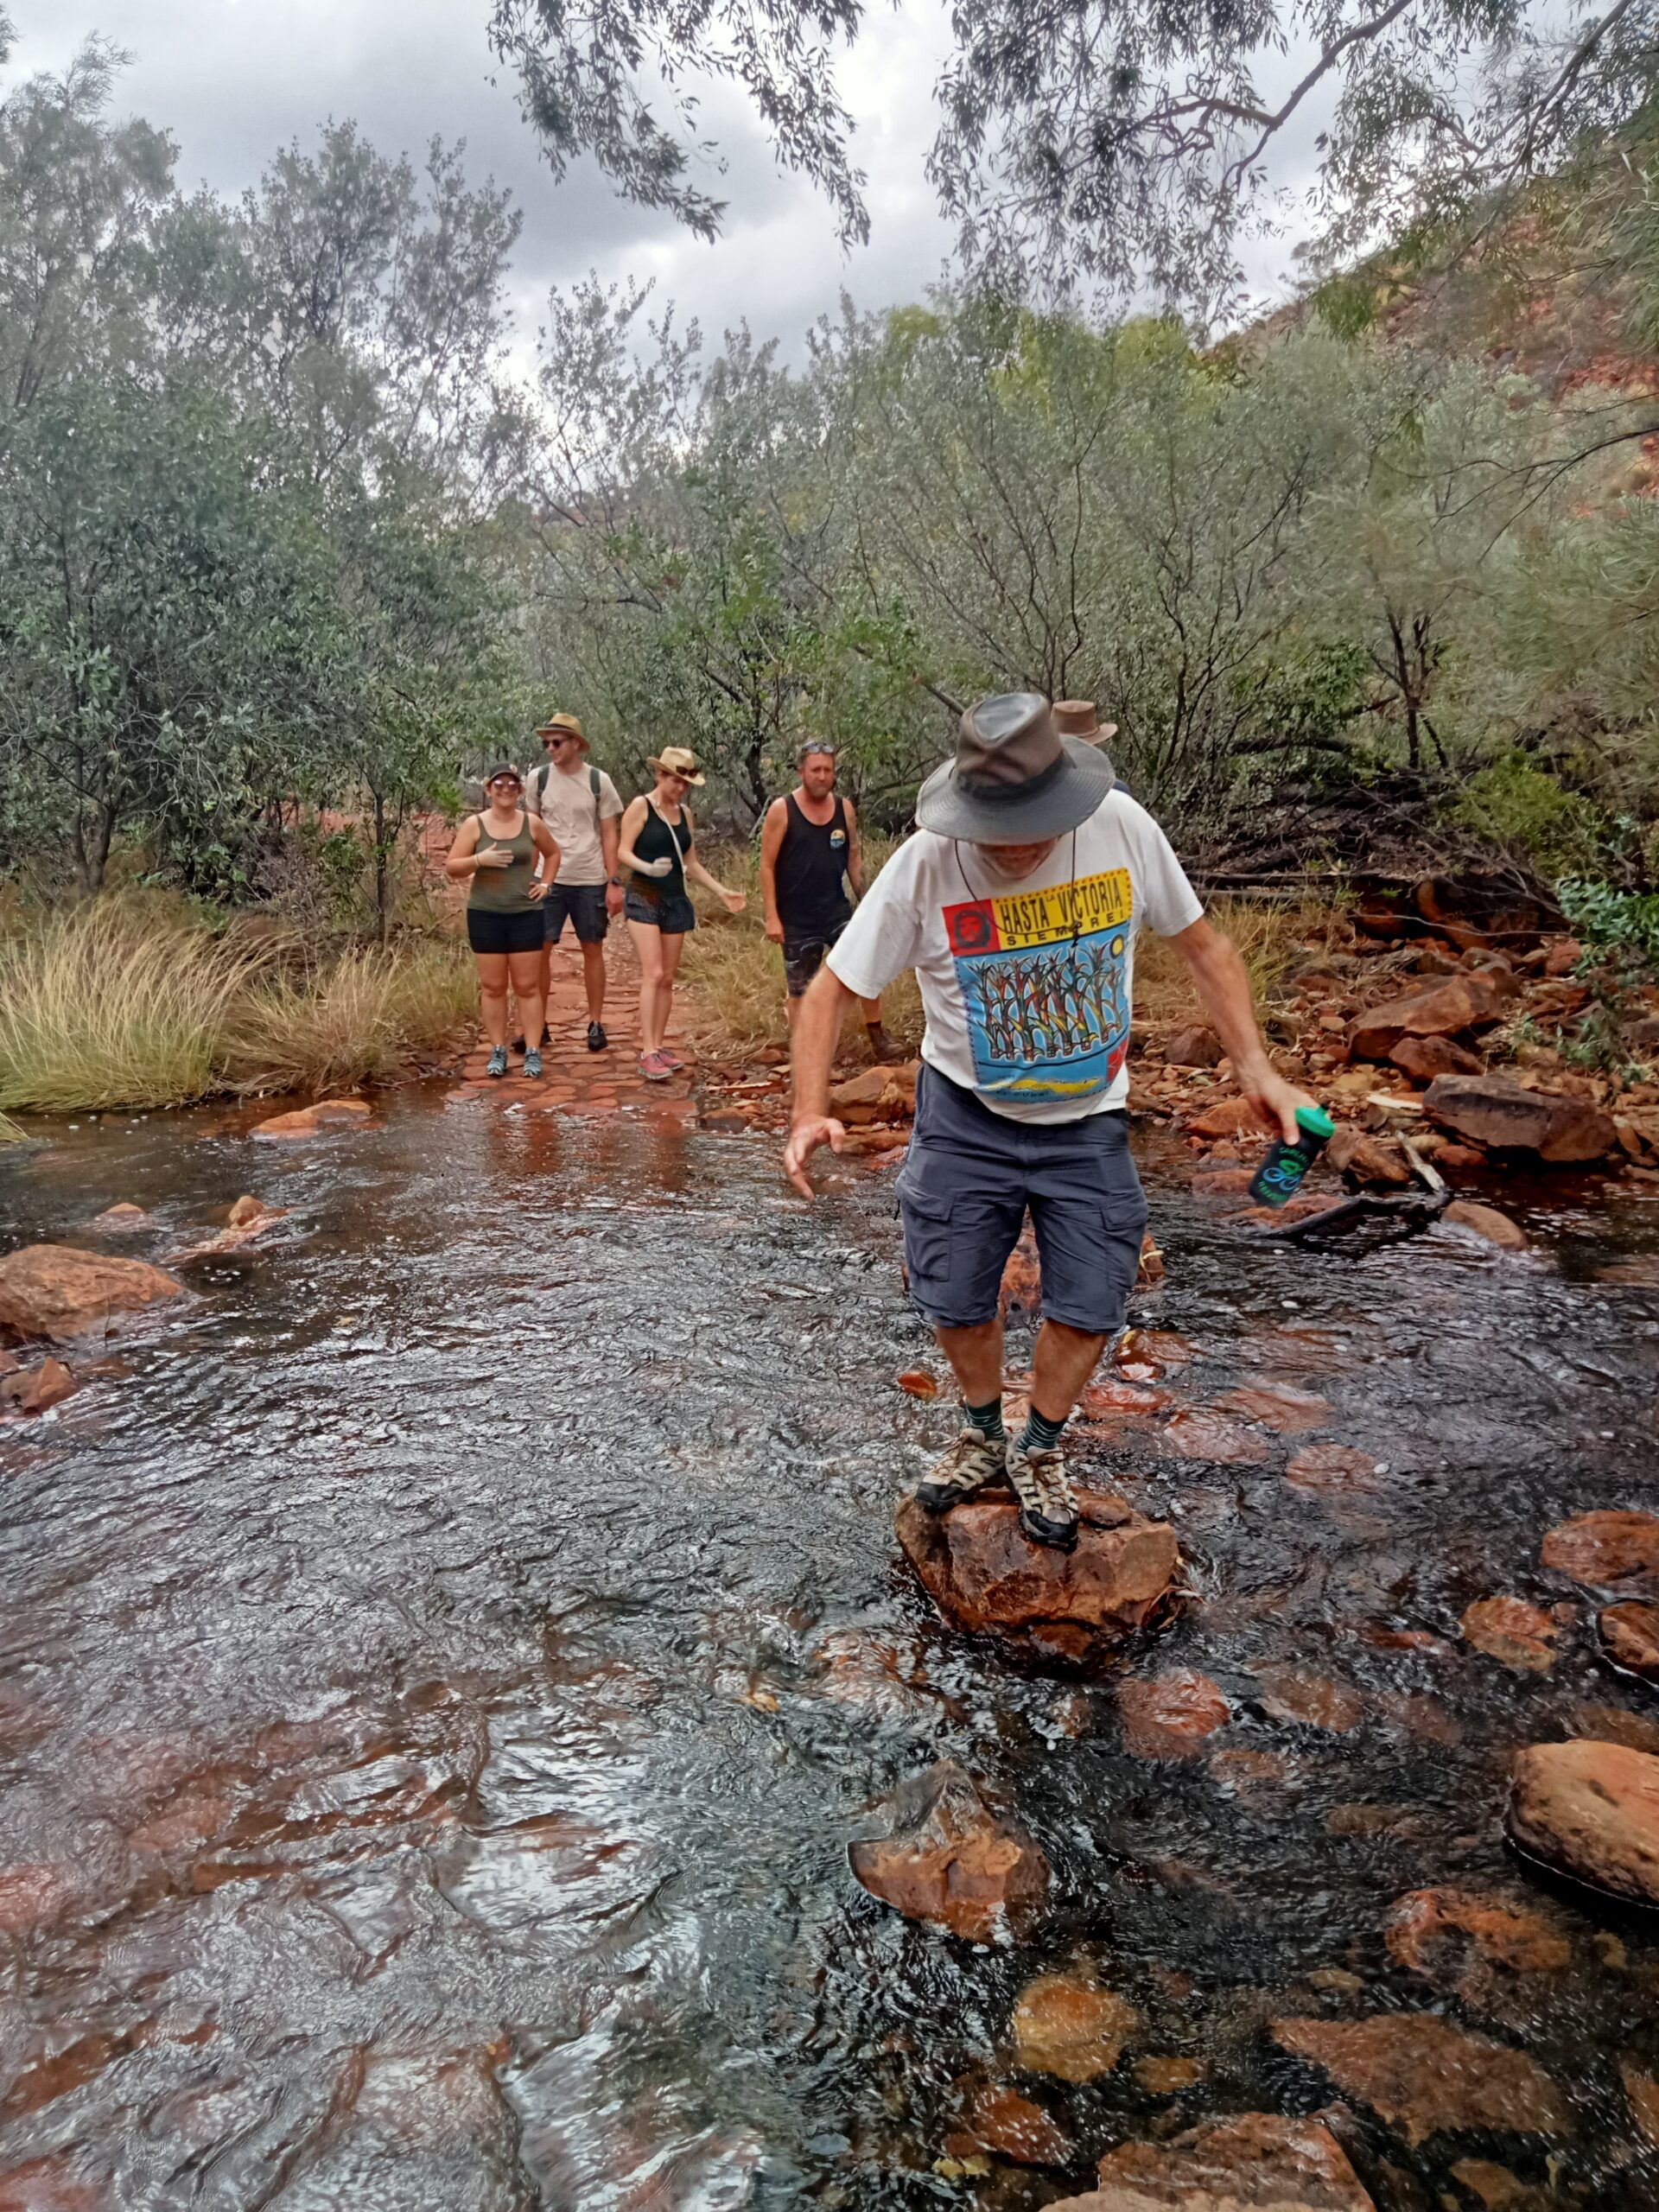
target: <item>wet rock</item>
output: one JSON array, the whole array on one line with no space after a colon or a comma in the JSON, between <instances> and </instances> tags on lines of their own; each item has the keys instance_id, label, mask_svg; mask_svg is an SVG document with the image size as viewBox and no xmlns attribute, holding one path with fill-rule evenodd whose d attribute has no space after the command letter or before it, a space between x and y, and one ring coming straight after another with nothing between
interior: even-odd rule
<instances>
[{"instance_id":1,"label":"wet rock","mask_svg":"<svg viewBox=\"0 0 1659 2212\"><path fill-rule=\"evenodd\" d=\"M1364 1010L1350 1025L1347 1042L1351 1059L1377 1062L1388 1059L1403 1037L1451 1038L1499 1021L1515 988L1512 976L1502 970L1460 971L1428 988Z\"/></svg>"},{"instance_id":2,"label":"wet rock","mask_svg":"<svg viewBox=\"0 0 1659 2212\"><path fill-rule=\"evenodd\" d=\"M1485 1153L1471 1147L1452 1142L1445 1142L1440 1145L1435 1155L1437 1164L1442 1167L1454 1171L1479 1169L1487 1165Z\"/></svg>"},{"instance_id":3,"label":"wet rock","mask_svg":"<svg viewBox=\"0 0 1659 2212\"><path fill-rule=\"evenodd\" d=\"M1153 1678L1127 1680L1120 1685L1116 1697L1127 1748L1136 1756L1154 1759L1187 1759L1204 1756L1204 1739L1230 1721L1231 1709L1224 1694L1212 1680L1195 1669L1175 1669Z\"/></svg>"},{"instance_id":4,"label":"wet rock","mask_svg":"<svg viewBox=\"0 0 1659 2212\"><path fill-rule=\"evenodd\" d=\"M1543 1540L1541 1554L1543 1565L1590 1586L1606 1587L1629 1582L1659 1584L1659 1516L1634 1510L1596 1510L1574 1517L1550 1530Z\"/></svg>"},{"instance_id":5,"label":"wet rock","mask_svg":"<svg viewBox=\"0 0 1659 2212\"><path fill-rule=\"evenodd\" d=\"M1627 2057L1620 2061L1621 2078L1638 2132L1651 2146L1659 2149L1659 2082Z\"/></svg>"},{"instance_id":6,"label":"wet rock","mask_svg":"<svg viewBox=\"0 0 1659 2212\"><path fill-rule=\"evenodd\" d=\"M145 1210L131 1202L117 1202L93 1217L92 1227L118 1231L133 1229L142 1226L148 1217Z\"/></svg>"},{"instance_id":7,"label":"wet rock","mask_svg":"<svg viewBox=\"0 0 1659 2212\"><path fill-rule=\"evenodd\" d=\"M1548 1673L1555 1662L1558 1624L1549 1613L1516 1597L1494 1597L1472 1603L1461 1617L1460 1630L1465 1641L1516 1672Z\"/></svg>"},{"instance_id":8,"label":"wet rock","mask_svg":"<svg viewBox=\"0 0 1659 2212\"><path fill-rule=\"evenodd\" d=\"M1510 1834L1521 1848L1592 1885L1645 1904L1659 1904L1659 1758L1616 1744L1579 1738L1525 1748L1516 1758L1507 1821Z\"/></svg>"},{"instance_id":9,"label":"wet rock","mask_svg":"<svg viewBox=\"0 0 1659 2212\"><path fill-rule=\"evenodd\" d=\"M1264 1465L1272 1454L1264 1439L1225 1420L1218 1414L1202 1408L1177 1413L1162 1432L1165 1449L1181 1459L1220 1464Z\"/></svg>"},{"instance_id":10,"label":"wet rock","mask_svg":"<svg viewBox=\"0 0 1659 2212\"><path fill-rule=\"evenodd\" d=\"M830 1096L830 1113L850 1127L883 1121L907 1120L913 1115L919 1062L897 1066L876 1065L832 1088Z\"/></svg>"},{"instance_id":11,"label":"wet rock","mask_svg":"<svg viewBox=\"0 0 1659 2212\"><path fill-rule=\"evenodd\" d=\"M358 1125L370 1118L372 1109L365 1101L350 1098L334 1098L269 1118L257 1125L251 1133L256 1140L289 1141L318 1135L328 1128Z\"/></svg>"},{"instance_id":12,"label":"wet rock","mask_svg":"<svg viewBox=\"0 0 1659 2212\"><path fill-rule=\"evenodd\" d=\"M1279 1753L1247 1748L1224 1748L1213 1752L1207 1762L1209 1774L1218 1788L1246 1801L1269 1804L1275 1802L1285 1787L1293 1782L1294 1771L1289 1760Z\"/></svg>"},{"instance_id":13,"label":"wet rock","mask_svg":"<svg viewBox=\"0 0 1659 2212\"><path fill-rule=\"evenodd\" d=\"M1075 2155L1071 2137L1044 2108L1009 2087L986 2083L974 2097L964 2135L954 2133L946 2139L945 2152L958 2158L977 2147L1020 2164L1036 2166L1064 2165Z\"/></svg>"},{"instance_id":14,"label":"wet rock","mask_svg":"<svg viewBox=\"0 0 1659 2212\"><path fill-rule=\"evenodd\" d=\"M1173 1403L1171 1393L1156 1388L1114 1381L1090 1383L1084 1390L1078 1405L1085 1420L1100 1421L1150 1416Z\"/></svg>"},{"instance_id":15,"label":"wet rock","mask_svg":"<svg viewBox=\"0 0 1659 2212\"><path fill-rule=\"evenodd\" d=\"M1449 2170L1452 2177L1476 2199L1484 2212L1556 2212L1562 2200L1551 2190L1535 2188L1520 2180L1510 2170L1488 2160L1469 2159L1455 2162Z\"/></svg>"},{"instance_id":16,"label":"wet rock","mask_svg":"<svg viewBox=\"0 0 1659 2212\"><path fill-rule=\"evenodd\" d=\"M1446 1208L1440 1217L1446 1225L1463 1230L1503 1250L1525 1250L1529 1242L1524 1230L1507 1216L1495 1208L1471 1201L1456 1200Z\"/></svg>"},{"instance_id":17,"label":"wet rock","mask_svg":"<svg viewBox=\"0 0 1659 2212\"><path fill-rule=\"evenodd\" d=\"M1376 1460L1369 1454L1353 1446L1334 1443L1304 1446L1291 1458L1287 1471L1287 1479L1294 1486L1313 1491L1369 1491L1376 1488L1381 1471Z\"/></svg>"},{"instance_id":18,"label":"wet rock","mask_svg":"<svg viewBox=\"0 0 1659 2212\"><path fill-rule=\"evenodd\" d=\"M931 1400L938 1397L941 1389L939 1378L926 1370L912 1370L901 1372L897 1378L899 1388L907 1395L918 1399Z\"/></svg>"},{"instance_id":19,"label":"wet rock","mask_svg":"<svg viewBox=\"0 0 1659 2212\"><path fill-rule=\"evenodd\" d=\"M1461 2031L1434 2014L1381 2014L1357 2023L1305 2018L1274 2022L1272 2035L1282 2049L1322 2069L1349 2094L1370 2106L1414 2147L1439 2132L1486 2129L1520 2133L1567 2133L1571 2118L1560 2089L1529 2054Z\"/></svg>"},{"instance_id":20,"label":"wet rock","mask_svg":"<svg viewBox=\"0 0 1659 2212\"><path fill-rule=\"evenodd\" d=\"M79 1388L72 1372L55 1358L48 1357L37 1368L9 1373L0 1383L0 1402L24 1414L40 1414L67 1398Z\"/></svg>"},{"instance_id":21,"label":"wet rock","mask_svg":"<svg viewBox=\"0 0 1659 2212\"><path fill-rule=\"evenodd\" d=\"M1141 2018L1132 2003L1101 1985L1092 1967L1085 1965L1064 1972L1040 1975L1027 1985L1018 1998L1011 2022L1014 2061L1024 2070L1050 2075L1074 2084L1090 2082L1116 2068L1125 2043L1138 2029Z\"/></svg>"},{"instance_id":22,"label":"wet rock","mask_svg":"<svg viewBox=\"0 0 1659 2212\"><path fill-rule=\"evenodd\" d=\"M1631 1601L1605 1608L1597 1618L1598 1637L1604 1654L1616 1667L1649 1679L1659 1679L1659 1605Z\"/></svg>"},{"instance_id":23,"label":"wet rock","mask_svg":"<svg viewBox=\"0 0 1659 2212\"><path fill-rule=\"evenodd\" d=\"M1320 1426L1332 1415L1331 1402L1318 1395L1283 1384L1264 1384L1236 1388L1215 1401L1217 1408L1288 1434Z\"/></svg>"},{"instance_id":24,"label":"wet rock","mask_svg":"<svg viewBox=\"0 0 1659 2212\"><path fill-rule=\"evenodd\" d=\"M702 1128L718 1133L740 1133L747 1131L751 1125L750 1116L736 1107L714 1107L700 1115L700 1125Z\"/></svg>"},{"instance_id":25,"label":"wet rock","mask_svg":"<svg viewBox=\"0 0 1659 2212\"><path fill-rule=\"evenodd\" d=\"M1262 1126L1248 1100L1236 1095L1222 1100L1186 1118L1185 1127L1189 1133L1201 1138L1218 1140L1248 1133L1262 1134Z\"/></svg>"},{"instance_id":26,"label":"wet rock","mask_svg":"<svg viewBox=\"0 0 1659 2212\"><path fill-rule=\"evenodd\" d=\"M269 1216L275 1217L281 1210L268 1208L264 1202L253 1194L245 1193L233 1203L227 1212L226 1225L233 1229L248 1227Z\"/></svg>"},{"instance_id":27,"label":"wet rock","mask_svg":"<svg viewBox=\"0 0 1659 2212\"><path fill-rule=\"evenodd\" d=\"M1442 1987L1455 1989L1469 2001L1478 2003L1488 1990L1493 1969L1516 1975L1565 1969L1572 1961L1568 1939L1538 1911L1508 1901L1452 1888L1413 1891L1395 1902L1385 1923L1384 1939L1390 1955L1403 1967Z\"/></svg>"},{"instance_id":28,"label":"wet rock","mask_svg":"<svg viewBox=\"0 0 1659 2212\"><path fill-rule=\"evenodd\" d=\"M1480 1074L1484 1067L1478 1055L1444 1036L1423 1037L1409 1035L1400 1038L1387 1056L1390 1063L1414 1082L1426 1085L1444 1074Z\"/></svg>"},{"instance_id":29,"label":"wet rock","mask_svg":"<svg viewBox=\"0 0 1659 2212\"><path fill-rule=\"evenodd\" d=\"M1132 2070L1137 2085L1149 2095L1162 2096L1176 2094L1205 2079L1209 2069L1203 2059L1172 2055L1150 2055L1135 2062Z\"/></svg>"},{"instance_id":30,"label":"wet rock","mask_svg":"<svg viewBox=\"0 0 1659 2212\"><path fill-rule=\"evenodd\" d=\"M1166 1267L1164 1255L1149 1230L1144 1233L1137 1268L1135 1287L1150 1288L1160 1284L1166 1277Z\"/></svg>"},{"instance_id":31,"label":"wet rock","mask_svg":"<svg viewBox=\"0 0 1659 2212\"><path fill-rule=\"evenodd\" d=\"M1569 1707L1565 1723L1575 1736L1659 1757L1659 1719L1621 1707L1580 1700Z\"/></svg>"},{"instance_id":32,"label":"wet rock","mask_svg":"<svg viewBox=\"0 0 1659 2212\"><path fill-rule=\"evenodd\" d=\"M182 1286L162 1270L143 1262L108 1256L61 1245L44 1244L25 1247L0 1260L0 1329L17 1335L65 1339L95 1327L117 1313L138 1311L181 1293Z\"/></svg>"},{"instance_id":33,"label":"wet rock","mask_svg":"<svg viewBox=\"0 0 1659 2212\"><path fill-rule=\"evenodd\" d=\"M1224 1056L1224 1047L1215 1032L1205 1025L1191 1025L1177 1030L1170 1035L1164 1046L1165 1064L1173 1066L1207 1069L1215 1068Z\"/></svg>"},{"instance_id":34,"label":"wet rock","mask_svg":"<svg viewBox=\"0 0 1659 2212\"><path fill-rule=\"evenodd\" d=\"M1007 1496L977 1498L937 1519L910 1497L901 1502L895 1519L899 1542L943 1616L968 1632L1014 1634L1067 1657L1085 1658L1117 1648L1169 1611L1180 1566L1173 1529L1136 1514L1121 1499L1084 1491L1078 1494L1082 1522L1077 1547L1070 1555L1032 1543L1019 1531L1017 1504Z\"/></svg>"},{"instance_id":35,"label":"wet rock","mask_svg":"<svg viewBox=\"0 0 1659 2212\"><path fill-rule=\"evenodd\" d=\"M1446 1076L1436 1078L1424 1096L1424 1110L1433 1122L1459 1135L1495 1149L1528 1151L1551 1165L1584 1162L1602 1158L1617 1142L1613 1119L1593 1103L1573 1095L1529 1090L1509 1078L1494 1076Z\"/></svg>"},{"instance_id":36,"label":"wet rock","mask_svg":"<svg viewBox=\"0 0 1659 2212\"><path fill-rule=\"evenodd\" d=\"M1350 1124L1340 1125L1325 1148L1327 1163L1342 1173L1351 1184L1360 1186L1403 1186L1414 1179L1409 1164L1398 1144L1373 1138Z\"/></svg>"},{"instance_id":37,"label":"wet rock","mask_svg":"<svg viewBox=\"0 0 1659 2212\"><path fill-rule=\"evenodd\" d=\"M1004 1318L1021 1313L1034 1316L1040 1312L1041 1292L1040 1265L1032 1232L1027 1226L1006 1262L999 1292L999 1307Z\"/></svg>"},{"instance_id":38,"label":"wet rock","mask_svg":"<svg viewBox=\"0 0 1659 2212\"><path fill-rule=\"evenodd\" d=\"M1040 1916L1047 1897L1050 1869L1040 1848L1021 1828L995 1815L966 1770L953 1761L944 1761L900 1785L887 1802L893 1825L887 1839L851 1844L849 1861L862 1887L903 1915L948 1934L984 1944L1022 1941Z\"/></svg>"},{"instance_id":39,"label":"wet rock","mask_svg":"<svg viewBox=\"0 0 1659 2212\"><path fill-rule=\"evenodd\" d=\"M1249 2113L1188 2130L1165 2144L1122 2144L1101 2158L1097 2190L1052 2206L1050 2212L1156 2212L1166 2206L1183 2212L1376 2212L1373 2203L1334 2135L1319 2120Z\"/></svg>"},{"instance_id":40,"label":"wet rock","mask_svg":"<svg viewBox=\"0 0 1659 2212\"><path fill-rule=\"evenodd\" d=\"M1363 1700L1352 1688L1296 1666L1281 1666L1259 1669L1255 1675L1262 1712L1271 1719L1316 1727L1330 1732L1348 1733L1363 1719Z\"/></svg>"}]
</instances>

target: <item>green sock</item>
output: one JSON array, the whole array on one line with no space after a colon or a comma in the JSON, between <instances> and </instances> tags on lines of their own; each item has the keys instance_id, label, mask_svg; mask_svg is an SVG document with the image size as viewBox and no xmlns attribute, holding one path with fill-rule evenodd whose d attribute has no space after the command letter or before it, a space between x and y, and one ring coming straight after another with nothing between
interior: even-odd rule
<instances>
[{"instance_id":1,"label":"green sock","mask_svg":"<svg viewBox=\"0 0 1659 2212\"><path fill-rule=\"evenodd\" d=\"M1004 1442L1006 1439L1001 1398L1000 1395L983 1406L976 1406L963 1402L965 1413L969 1424L993 1443Z\"/></svg>"},{"instance_id":2,"label":"green sock","mask_svg":"<svg viewBox=\"0 0 1659 2212\"><path fill-rule=\"evenodd\" d=\"M1019 1450L1027 1451L1033 1449L1049 1451L1057 1447L1069 1416L1052 1421L1040 1415L1033 1408L1028 1412L1026 1423L1019 1440Z\"/></svg>"}]
</instances>

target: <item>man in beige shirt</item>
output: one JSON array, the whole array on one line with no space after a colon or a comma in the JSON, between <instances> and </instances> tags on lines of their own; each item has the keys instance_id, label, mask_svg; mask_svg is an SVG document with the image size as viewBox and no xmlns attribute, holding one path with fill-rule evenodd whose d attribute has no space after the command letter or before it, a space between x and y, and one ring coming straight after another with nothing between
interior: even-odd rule
<instances>
[{"instance_id":1,"label":"man in beige shirt","mask_svg":"<svg viewBox=\"0 0 1659 2212\"><path fill-rule=\"evenodd\" d=\"M529 812L542 818L557 844L562 856L559 872L543 902L545 934L542 970L544 998L550 982L550 948L559 941L568 915L581 948L588 1017L587 1044L590 1052L606 1049L608 1041L602 1022L606 987L605 940L610 918L621 913L624 896L618 861L619 823L624 809L610 777L588 761L588 745L578 717L563 712L553 715L537 732L547 750L547 763L530 777L524 801Z\"/></svg>"}]
</instances>

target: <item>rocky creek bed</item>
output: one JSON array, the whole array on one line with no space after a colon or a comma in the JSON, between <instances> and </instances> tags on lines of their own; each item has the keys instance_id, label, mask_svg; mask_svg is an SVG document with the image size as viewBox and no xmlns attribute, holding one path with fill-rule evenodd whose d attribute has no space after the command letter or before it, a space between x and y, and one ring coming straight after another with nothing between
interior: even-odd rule
<instances>
[{"instance_id":1,"label":"rocky creek bed","mask_svg":"<svg viewBox=\"0 0 1659 2212\"><path fill-rule=\"evenodd\" d=\"M1659 1927L1650 1914L1550 1876L1503 1838L1516 1753L1569 1740L1659 1752L1659 1691L1611 1660L1643 1652L1649 1561L1596 1587L1615 1528L1545 1541L1584 1515L1655 1505L1659 1207L1511 1185L1531 1249L1503 1255L1446 1229L1372 1252L1253 1247L1189 1188L1174 1145L1142 1139L1166 1279L1139 1300L1136 1355L1097 1383L1074 1454L1092 1486L1179 1537L1185 1594L1172 1618L1088 1667L946 1628L896 1546L893 1510L953 1416L897 1384L938 1365L899 1294L890 1170L849 1164L811 1214L782 1189L770 1143L615 1118L577 1122L412 1092L312 1144L257 1147L237 1116L103 1119L0 1163L4 1250L51 1240L175 1267L186 1292L66 1350L74 1395L0 1424L5 1835L0 1866L0 2210L614 2212L837 2208L1257 2203L1396 2210L1659 2206ZM854 1879L920 1791L952 1818L976 1796L1016 1840L1020 1910L976 1944L893 1911ZM286 1212L246 1241L216 1241L244 1192Z\"/></svg>"}]
</instances>

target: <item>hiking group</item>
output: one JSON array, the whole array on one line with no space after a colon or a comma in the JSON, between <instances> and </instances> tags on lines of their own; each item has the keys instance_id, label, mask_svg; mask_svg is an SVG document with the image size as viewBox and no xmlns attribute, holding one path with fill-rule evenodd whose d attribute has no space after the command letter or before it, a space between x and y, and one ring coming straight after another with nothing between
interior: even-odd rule
<instances>
[{"instance_id":1,"label":"hiking group","mask_svg":"<svg viewBox=\"0 0 1659 2212\"><path fill-rule=\"evenodd\" d=\"M829 1080L846 1012L858 1001L875 1058L896 1057L881 1024L880 995L906 969L916 973L925 1021L912 1136L898 1185L908 1289L953 1370L964 1410L959 1434L917 1492L923 1507L939 1515L996 1484L1012 1489L1029 1540L1065 1551L1076 1547L1080 1516L1059 1449L1064 1428L1106 1344L1123 1326L1147 1216L1125 1127L1135 933L1146 925L1176 946L1230 1062L1235 1082L1266 1129L1297 1141L1296 1110L1315 1103L1271 1067L1238 951L1211 923L1161 828L1118 784L1092 705L1020 692L988 697L963 715L954 756L921 785L910 835L865 890L855 804L837 791L834 747L810 741L798 756L798 784L766 811L760 846L766 933L783 951L795 1083L785 1173L809 1198L808 1162L822 1145L840 1151L846 1132L829 1111ZM696 858L687 792L704 782L692 753L672 746L650 760L655 786L624 808L573 715L556 715L539 730L550 758L529 785L510 765L486 779L486 809L461 825L447 866L471 885L467 912L495 1076L508 1071L508 984L524 1020L524 1073L540 1075L549 951L569 917L582 949L592 1051L604 1049L604 938L619 909L626 918L640 966L641 1074L660 1081L683 1063L664 1043L683 938L696 925L688 876L741 912L745 898L716 882ZM1039 1249L1042 1310L1027 1415L1017 1436L1004 1427L1001 1280L1028 1213Z\"/></svg>"}]
</instances>

